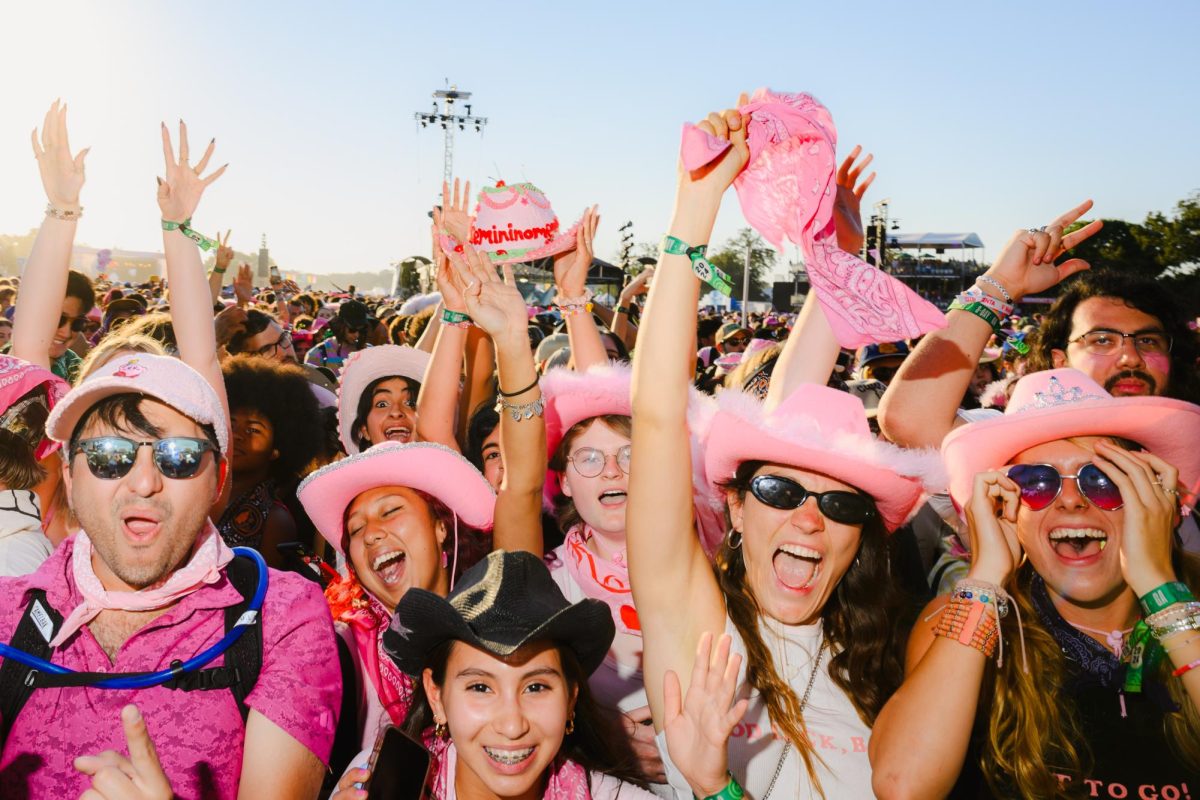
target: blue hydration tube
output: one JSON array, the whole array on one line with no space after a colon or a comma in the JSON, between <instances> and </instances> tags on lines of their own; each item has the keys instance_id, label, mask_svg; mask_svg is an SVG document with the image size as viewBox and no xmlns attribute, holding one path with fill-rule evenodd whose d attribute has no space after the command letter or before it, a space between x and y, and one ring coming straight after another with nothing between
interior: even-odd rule
<instances>
[{"instance_id":1,"label":"blue hydration tube","mask_svg":"<svg viewBox=\"0 0 1200 800\"><path fill-rule=\"evenodd\" d=\"M233 552L237 555L249 557L255 562L258 574L257 587L247 610L232 628L215 644L194 657L171 668L147 674L121 675L99 681L93 685L98 688L127 690L148 688L165 683L187 673L197 671L223 653L243 635L250 625L257 623L268 585L267 564L256 550L244 547L234 547ZM39 671L56 674L76 674L74 670L55 664L14 648L5 643L0 643L0 658L11 659Z\"/></svg>"}]
</instances>

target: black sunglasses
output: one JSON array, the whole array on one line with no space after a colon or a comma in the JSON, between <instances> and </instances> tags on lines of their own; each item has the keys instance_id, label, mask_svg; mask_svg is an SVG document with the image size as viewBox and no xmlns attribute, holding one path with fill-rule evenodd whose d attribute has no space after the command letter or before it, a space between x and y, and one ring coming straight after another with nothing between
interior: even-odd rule
<instances>
[{"instance_id":1,"label":"black sunglasses","mask_svg":"<svg viewBox=\"0 0 1200 800\"><path fill-rule=\"evenodd\" d=\"M88 321L86 316L73 317L65 314L60 314L57 328L61 328L69 323L73 332L81 332L86 329Z\"/></svg>"},{"instance_id":2,"label":"black sunglasses","mask_svg":"<svg viewBox=\"0 0 1200 800\"><path fill-rule=\"evenodd\" d=\"M195 476L201 468L205 451L216 452L216 448L206 440L187 437L171 437L149 441L134 441L123 437L107 436L77 441L71 448L71 458L80 453L84 454L90 471L95 477L105 480L121 479L130 472L136 460L138 450L145 445L153 449L153 460L161 475L173 479L186 479Z\"/></svg>"},{"instance_id":3,"label":"black sunglasses","mask_svg":"<svg viewBox=\"0 0 1200 800\"><path fill-rule=\"evenodd\" d=\"M835 490L822 493L813 492L791 479L774 475L760 475L750 481L750 491L760 502L777 509L792 510L798 508L810 497L816 498L819 511L828 519L844 524L863 525L877 514L873 499L856 492Z\"/></svg>"}]
</instances>

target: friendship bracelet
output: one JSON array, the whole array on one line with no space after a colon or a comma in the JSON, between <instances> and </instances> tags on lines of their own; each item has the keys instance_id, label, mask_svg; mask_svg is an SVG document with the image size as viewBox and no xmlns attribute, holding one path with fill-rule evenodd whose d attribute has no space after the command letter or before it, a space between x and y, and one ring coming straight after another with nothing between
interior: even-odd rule
<instances>
[{"instance_id":1,"label":"friendship bracelet","mask_svg":"<svg viewBox=\"0 0 1200 800\"><path fill-rule=\"evenodd\" d=\"M1008 605L1005 598L997 594L996 589L993 585L981 582L977 583L964 579L957 582L951 596L953 598L959 598L967 600L976 600L982 604L995 603L999 618L1007 617L1008 612Z\"/></svg>"},{"instance_id":2,"label":"friendship bracelet","mask_svg":"<svg viewBox=\"0 0 1200 800\"><path fill-rule=\"evenodd\" d=\"M976 316L987 323L995 333L999 334L1001 325L1001 319L994 311L982 303L974 302L965 304L956 300L950 304L948 310L960 310Z\"/></svg>"},{"instance_id":3,"label":"friendship bracelet","mask_svg":"<svg viewBox=\"0 0 1200 800\"><path fill-rule=\"evenodd\" d=\"M729 777L729 781L723 789L716 794L707 796L702 800L742 800L745 794L743 789L731 773L728 773Z\"/></svg>"},{"instance_id":4,"label":"friendship bracelet","mask_svg":"<svg viewBox=\"0 0 1200 800\"><path fill-rule=\"evenodd\" d=\"M443 310L441 318L442 323L447 326L463 328L469 328L472 323L471 317L465 313L453 311L447 308Z\"/></svg>"},{"instance_id":5,"label":"friendship bracelet","mask_svg":"<svg viewBox=\"0 0 1200 800\"><path fill-rule=\"evenodd\" d=\"M543 416L544 410L544 399L540 394L535 400L525 403L517 404L511 403L504 397L499 397L494 410L499 414L509 413L515 422Z\"/></svg>"},{"instance_id":6,"label":"friendship bracelet","mask_svg":"<svg viewBox=\"0 0 1200 800\"><path fill-rule=\"evenodd\" d=\"M83 209L81 206L77 211L72 209L60 209L56 207L51 203L48 203L45 211L46 215L64 221L76 221L82 217Z\"/></svg>"},{"instance_id":7,"label":"friendship bracelet","mask_svg":"<svg viewBox=\"0 0 1200 800\"><path fill-rule=\"evenodd\" d=\"M992 286L1000 292L1005 302L1011 305L1015 305L1017 303L1004 286L997 280L987 275L982 275L977 278L977 282L982 282Z\"/></svg>"},{"instance_id":8,"label":"friendship bracelet","mask_svg":"<svg viewBox=\"0 0 1200 800\"><path fill-rule=\"evenodd\" d=\"M693 273L701 280L726 296L732 296L732 280L730 276L705 258L707 245L693 247L674 236L666 235L662 243L662 249L665 254L684 255L690 259Z\"/></svg>"},{"instance_id":9,"label":"friendship bracelet","mask_svg":"<svg viewBox=\"0 0 1200 800\"><path fill-rule=\"evenodd\" d=\"M958 598L950 601L945 608L934 631L934 635L950 639L979 651L989 658L993 655L998 640L996 623L993 617L986 614L985 603Z\"/></svg>"},{"instance_id":10,"label":"friendship bracelet","mask_svg":"<svg viewBox=\"0 0 1200 800\"><path fill-rule=\"evenodd\" d=\"M1172 673L1172 677L1180 677L1192 670L1200 667L1200 659L1197 659L1176 669Z\"/></svg>"},{"instance_id":11,"label":"friendship bracelet","mask_svg":"<svg viewBox=\"0 0 1200 800\"><path fill-rule=\"evenodd\" d=\"M197 244L202 250L206 251L216 248L219 244L214 240L207 237L190 227L191 221L190 217L181 222L162 220L162 227L164 231L172 231L177 230Z\"/></svg>"},{"instance_id":12,"label":"friendship bracelet","mask_svg":"<svg viewBox=\"0 0 1200 800\"><path fill-rule=\"evenodd\" d=\"M983 291L977 286L973 286L958 295L955 300L965 305L974 302L982 303L1003 319L1012 315L1014 310L1013 306Z\"/></svg>"},{"instance_id":13,"label":"friendship bracelet","mask_svg":"<svg viewBox=\"0 0 1200 800\"><path fill-rule=\"evenodd\" d=\"M1149 616L1161 611L1174 604L1184 602L1192 602L1196 599L1187 585L1179 581L1171 581L1160 586L1140 597L1139 603L1145 616Z\"/></svg>"},{"instance_id":14,"label":"friendship bracelet","mask_svg":"<svg viewBox=\"0 0 1200 800\"><path fill-rule=\"evenodd\" d=\"M519 396L535 388L539 383L539 378L535 377L533 383L515 392L505 392L498 387L498 396L505 398L509 398Z\"/></svg>"},{"instance_id":15,"label":"friendship bracelet","mask_svg":"<svg viewBox=\"0 0 1200 800\"><path fill-rule=\"evenodd\" d=\"M228 268L220 268L214 267L212 272L216 274L225 274Z\"/></svg>"}]
</instances>

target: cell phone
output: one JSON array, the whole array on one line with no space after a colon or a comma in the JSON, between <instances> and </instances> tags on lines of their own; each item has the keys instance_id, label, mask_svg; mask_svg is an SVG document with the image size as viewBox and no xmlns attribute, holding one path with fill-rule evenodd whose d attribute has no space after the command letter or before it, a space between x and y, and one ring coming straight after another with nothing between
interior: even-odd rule
<instances>
[{"instance_id":1,"label":"cell phone","mask_svg":"<svg viewBox=\"0 0 1200 800\"><path fill-rule=\"evenodd\" d=\"M271 264L269 268L269 273L272 284L281 282L281 276L279 268L276 264Z\"/></svg>"},{"instance_id":2,"label":"cell phone","mask_svg":"<svg viewBox=\"0 0 1200 800\"><path fill-rule=\"evenodd\" d=\"M368 792L368 800L424 800L427 796L431 758L430 753L419 743L394 726L388 726L379 737L373 750L369 764L370 776L364 787Z\"/></svg>"}]
</instances>

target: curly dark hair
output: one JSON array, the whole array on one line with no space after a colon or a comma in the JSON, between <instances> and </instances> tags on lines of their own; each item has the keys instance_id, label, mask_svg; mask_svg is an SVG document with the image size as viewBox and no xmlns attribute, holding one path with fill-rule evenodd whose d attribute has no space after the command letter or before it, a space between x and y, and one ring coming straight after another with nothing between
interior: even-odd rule
<instances>
[{"instance_id":1,"label":"curly dark hair","mask_svg":"<svg viewBox=\"0 0 1200 800\"><path fill-rule=\"evenodd\" d=\"M1066 350L1071 332L1075 310L1083 301L1098 297L1118 299L1130 307L1157 318L1172 341L1170 379L1164 390L1166 396L1195 403L1200 401L1200 379L1197 375L1196 364L1200 349L1196 334L1187 325L1187 317L1174 295L1164 284L1138 276L1109 270L1089 270L1077 274L1065 288L1046 314L1039 329L1029 338L1028 372L1054 369L1053 350Z\"/></svg>"},{"instance_id":2,"label":"curly dark hair","mask_svg":"<svg viewBox=\"0 0 1200 800\"><path fill-rule=\"evenodd\" d=\"M231 411L251 409L268 417L274 432L274 446L280 456L271 463L271 477L283 486L290 486L300 478L303 470L323 450L324 432L318 404L302 367L290 364L284 364L256 356L238 355L224 361L222 368Z\"/></svg>"},{"instance_id":3,"label":"curly dark hair","mask_svg":"<svg viewBox=\"0 0 1200 800\"><path fill-rule=\"evenodd\" d=\"M821 611L825 635L835 653L830 662L830 678L845 692L865 724L871 727L885 703L901 684L904 671L903 655L907 632L906 598L890 575L889 537L878 514L863 526L859 552ZM799 697L777 671L758 624L763 613L748 583L741 547L733 548L727 536L720 547L713 568L727 604L728 614L746 645L748 680L765 700L772 721L801 754L810 775L817 784L814 749L803 726ZM723 485L743 499L756 472L767 462L750 461L740 464L733 478Z\"/></svg>"},{"instance_id":4,"label":"curly dark hair","mask_svg":"<svg viewBox=\"0 0 1200 800\"><path fill-rule=\"evenodd\" d=\"M232 336L226 346L227 351L232 354L244 353L247 340L266 330L272 322L276 322L275 318L268 314L256 309L248 309L246 313L246 320L242 329Z\"/></svg>"}]
</instances>

